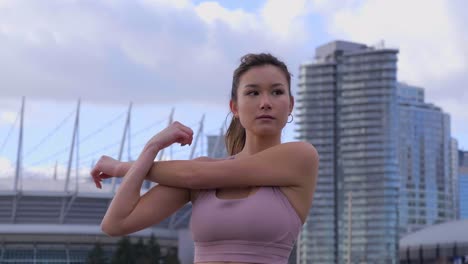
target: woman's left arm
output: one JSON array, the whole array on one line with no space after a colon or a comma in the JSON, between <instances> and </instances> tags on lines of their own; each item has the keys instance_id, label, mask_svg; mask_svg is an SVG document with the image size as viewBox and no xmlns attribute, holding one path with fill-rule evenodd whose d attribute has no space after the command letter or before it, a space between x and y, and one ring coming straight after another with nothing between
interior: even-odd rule
<instances>
[{"instance_id":1,"label":"woman's left arm","mask_svg":"<svg viewBox=\"0 0 468 264\"><path fill-rule=\"evenodd\" d=\"M302 186L305 184L315 182L318 171L318 154L315 148L311 144L304 142L291 142L278 145L267 149L246 158L231 159L212 162L188 160L167 161L155 162L151 168L147 176L151 180L161 184L170 186L194 189L203 189L227 187L262 186Z\"/></svg>"}]
</instances>

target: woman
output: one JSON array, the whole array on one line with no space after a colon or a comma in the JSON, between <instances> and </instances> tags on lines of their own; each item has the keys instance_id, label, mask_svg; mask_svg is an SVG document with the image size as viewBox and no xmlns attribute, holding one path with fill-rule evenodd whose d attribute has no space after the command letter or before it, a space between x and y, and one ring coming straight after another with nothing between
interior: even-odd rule
<instances>
[{"instance_id":1,"label":"woman","mask_svg":"<svg viewBox=\"0 0 468 264\"><path fill-rule=\"evenodd\" d=\"M174 143L191 144L193 131L177 121L150 139L135 162L119 162L103 155L91 172L98 188L102 179L119 175L125 176L102 222L102 230L110 236L119 236L129 234L161 222L189 201L193 202L191 228L195 244L195 263L286 263L296 239L311 207L316 181L318 166L318 154L313 146L304 142L281 143L282 130L293 110L294 99L291 93L291 76L285 64L270 54L249 54L242 57L240 66L234 71L230 104L233 118L226 135L226 144L231 157L221 160L211 159L204 157L193 160L153 162L158 152ZM145 178L160 183L140 197L140 189Z\"/></svg>"}]
</instances>

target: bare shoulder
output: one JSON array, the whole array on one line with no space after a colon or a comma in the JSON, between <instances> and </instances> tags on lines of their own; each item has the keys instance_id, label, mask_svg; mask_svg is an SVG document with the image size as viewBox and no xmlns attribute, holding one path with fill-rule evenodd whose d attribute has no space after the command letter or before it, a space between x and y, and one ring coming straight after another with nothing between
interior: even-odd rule
<instances>
[{"instance_id":1,"label":"bare shoulder","mask_svg":"<svg viewBox=\"0 0 468 264\"><path fill-rule=\"evenodd\" d=\"M285 149L296 152L296 153L309 155L312 157L318 157L318 153L314 146L311 144L307 142L301 141L297 141L295 142L291 142L283 143L278 146L280 146Z\"/></svg>"},{"instance_id":2,"label":"bare shoulder","mask_svg":"<svg viewBox=\"0 0 468 264\"><path fill-rule=\"evenodd\" d=\"M309 164L312 163L318 163L319 156L317 151L315 147L311 144L307 142L301 141L291 142L283 143L272 148L272 151L276 152L276 154L285 157L287 157L292 160L296 160L298 162L305 162Z\"/></svg>"}]
</instances>

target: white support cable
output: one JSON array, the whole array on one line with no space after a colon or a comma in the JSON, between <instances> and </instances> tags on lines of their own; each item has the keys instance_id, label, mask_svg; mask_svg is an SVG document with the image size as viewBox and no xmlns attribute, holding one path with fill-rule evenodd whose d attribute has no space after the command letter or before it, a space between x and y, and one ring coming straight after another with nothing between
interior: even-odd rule
<instances>
[{"instance_id":1,"label":"white support cable","mask_svg":"<svg viewBox=\"0 0 468 264\"><path fill-rule=\"evenodd\" d=\"M42 159L29 164L26 166L35 166L40 164L53 158L55 158L61 154L66 152L70 150L70 146L66 146L68 147L62 148L62 149L47 157Z\"/></svg>"},{"instance_id":2,"label":"white support cable","mask_svg":"<svg viewBox=\"0 0 468 264\"><path fill-rule=\"evenodd\" d=\"M38 144L37 144L28 151L24 156L24 157L28 157L29 155L35 151L51 137L64 126L67 121L72 117L75 112L75 110L71 112L59 123L60 124L51 131L53 132L48 133L45 137L40 140Z\"/></svg>"},{"instance_id":3,"label":"white support cable","mask_svg":"<svg viewBox=\"0 0 468 264\"><path fill-rule=\"evenodd\" d=\"M120 141L115 141L117 142L114 142L99 148L99 149L93 151L81 156L82 160L83 159L93 156L99 153L102 153L107 150L114 148L114 147L117 148Z\"/></svg>"},{"instance_id":4,"label":"white support cable","mask_svg":"<svg viewBox=\"0 0 468 264\"><path fill-rule=\"evenodd\" d=\"M82 143L86 142L89 138L98 134L107 129L112 125L119 120L124 116L125 112L123 112L120 114L115 118L111 120L97 129L83 137L84 138L79 141Z\"/></svg>"},{"instance_id":5,"label":"white support cable","mask_svg":"<svg viewBox=\"0 0 468 264\"><path fill-rule=\"evenodd\" d=\"M120 143L120 146L117 160L120 161L122 160L122 156L125 143L126 135L128 133L128 129L130 124L131 114L132 106L132 102L130 102L127 114L127 116L124 127L124 131L122 137L122 139ZM113 176L112 181L112 185L111 192L115 194L115 190L117 178Z\"/></svg>"},{"instance_id":6,"label":"white support cable","mask_svg":"<svg viewBox=\"0 0 468 264\"><path fill-rule=\"evenodd\" d=\"M4 141L0 147L0 154L2 154L7 142L9 142L9 139L13 131L15 126L19 119L20 113L17 113L15 120L10 128L9 132L8 132L6 137Z\"/></svg>"},{"instance_id":7,"label":"white support cable","mask_svg":"<svg viewBox=\"0 0 468 264\"><path fill-rule=\"evenodd\" d=\"M132 134L131 133L131 137L134 137L148 130L153 127L157 126L163 123L166 119L162 119L157 121L156 121L145 127L138 130Z\"/></svg>"}]
</instances>

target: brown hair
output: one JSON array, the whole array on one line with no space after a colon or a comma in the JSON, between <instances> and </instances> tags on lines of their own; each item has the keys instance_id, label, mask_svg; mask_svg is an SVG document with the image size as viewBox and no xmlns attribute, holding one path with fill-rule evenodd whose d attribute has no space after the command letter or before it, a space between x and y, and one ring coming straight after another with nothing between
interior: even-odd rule
<instances>
[{"instance_id":1,"label":"brown hair","mask_svg":"<svg viewBox=\"0 0 468 264\"><path fill-rule=\"evenodd\" d=\"M291 95L291 74L288 70L286 64L274 56L268 53L261 53L259 54L245 54L240 60L240 64L233 74L231 94L231 99L233 102L237 102L237 91L241 76L253 67L268 65L272 65L278 67L284 73L288 83L288 89L290 97ZM225 136L225 142L227 149L229 155L234 155L240 152L244 147L246 139L246 132L239 119L233 116Z\"/></svg>"}]
</instances>

